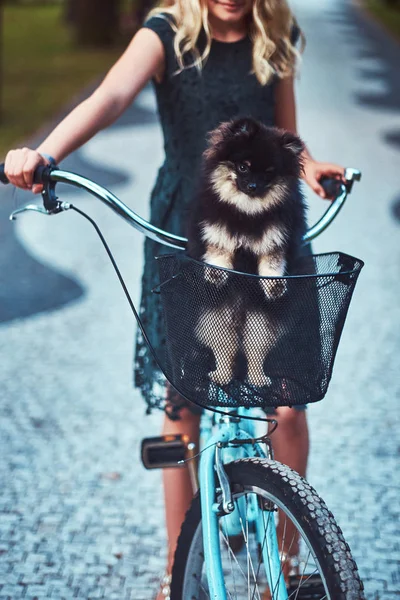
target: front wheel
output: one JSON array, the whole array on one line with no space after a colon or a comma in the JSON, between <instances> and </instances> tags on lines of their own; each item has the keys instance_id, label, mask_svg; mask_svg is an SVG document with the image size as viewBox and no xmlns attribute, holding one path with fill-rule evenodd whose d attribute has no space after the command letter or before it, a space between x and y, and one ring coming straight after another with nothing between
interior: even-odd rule
<instances>
[{"instance_id":1,"label":"front wheel","mask_svg":"<svg viewBox=\"0 0 400 600\"><path fill-rule=\"evenodd\" d=\"M288 467L272 460L255 458L246 458L225 465L240 526L239 534L231 535L227 529L224 515L220 519L220 546L227 600L364 600L363 586L349 548L340 529L323 501L306 481ZM211 598L209 593L203 551L200 498L198 494L194 499L183 524L177 547L172 575L171 600L207 600ZM277 578L275 585L268 576L271 571L270 556L279 561L278 568L284 576L284 587ZM278 544L276 548L276 537L270 535L271 525L277 530ZM265 546L275 538L275 547L270 550Z\"/></svg>"}]
</instances>

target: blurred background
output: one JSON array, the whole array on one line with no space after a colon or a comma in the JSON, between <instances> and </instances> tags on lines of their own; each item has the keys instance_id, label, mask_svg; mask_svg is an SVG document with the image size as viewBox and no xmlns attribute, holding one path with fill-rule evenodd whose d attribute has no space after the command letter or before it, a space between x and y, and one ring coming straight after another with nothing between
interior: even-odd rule
<instances>
[{"instance_id":1,"label":"blurred background","mask_svg":"<svg viewBox=\"0 0 400 600\"><path fill-rule=\"evenodd\" d=\"M65 108L65 103L74 98L90 80L94 80L105 72L117 57L154 4L151 0L0 0L0 47L1 57L0 86L1 94L0 155L4 154L12 144L24 140L52 115ZM359 0L371 16L386 27L389 34L400 38L400 0Z\"/></svg>"},{"instance_id":2,"label":"blurred background","mask_svg":"<svg viewBox=\"0 0 400 600\"><path fill-rule=\"evenodd\" d=\"M13 144L26 139L27 135L34 133L40 125L65 107L83 87L105 73L129 41L153 3L148 0L29 0L0 0L1 68L0 82L1 98L0 156Z\"/></svg>"},{"instance_id":3,"label":"blurred background","mask_svg":"<svg viewBox=\"0 0 400 600\"><path fill-rule=\"evenodd\" d=\"M31 195L0 186L0 600L23 598L94 598L148 600L154 596L166 559L160 472L146 472L140 464L140 439L159 432L162 414L147 415L139 392L131 387L135 322L95 233L77 215L68 213L50 218L28 214L11 224L7 217L15 206L31 201ZM308 41L297 87L299 130L315 158L361 169L363 176L334 225L314 245L315 252L342 250L365 261L343 334L328 395L322 402L310 407L311 452L308 478L334 513L357 560L369 600L398 600L400 596L399 445L400 261L400 0L292 0L291 4ZM11 148L26 145L34 148L71 107L88 95L123 50L153 3L141 0L0 1L0 158ZM147 86L120 120L63 161L63 167L91 178L110 189L143 217L147 217L150 191L163 158L162 141L152 86ZM135 299L139 300L143 238L101 205L80 191L59 187L60 198L73 202L94 217L106 235ZM327 206L309 192L310 221L314 221Z\"/></svg>"}]
</instances>

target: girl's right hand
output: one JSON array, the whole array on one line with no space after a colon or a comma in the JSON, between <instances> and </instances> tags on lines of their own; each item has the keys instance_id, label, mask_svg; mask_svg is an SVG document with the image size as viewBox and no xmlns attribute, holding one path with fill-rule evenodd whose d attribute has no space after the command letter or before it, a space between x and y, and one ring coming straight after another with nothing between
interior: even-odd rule
<instances>
[{"instance_id":1,"label":"girl's right hand","mask_svg":"<svg viewBox=\"0 0 400 600\"><path fill-rule=\"evenodd\" d=\"M22 189L28 190L32 190L33 193L40 193L44 186L33 183L33 176L37 167L41 165L47 166L48 162L39 152L26 148L9 151L5 160L5 173L11 184Z\"/></svg>"}]
</instances>

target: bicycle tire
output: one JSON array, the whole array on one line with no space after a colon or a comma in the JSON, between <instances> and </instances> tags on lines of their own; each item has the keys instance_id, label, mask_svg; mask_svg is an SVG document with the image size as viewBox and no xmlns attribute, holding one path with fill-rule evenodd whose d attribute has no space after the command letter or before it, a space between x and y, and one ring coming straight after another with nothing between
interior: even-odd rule
<instances>
[{"instance_id":1,"label":"bicycle tire","mask_svg":"<svg viewBox=\"0 0 400 600\"><path fill-rule=\"evenodd\" d=\"M341 530L324 502L306 480L288 467L273 460L257 458L247 458L228 463L225 467L231 486L231 490L254 488L264 491L268 498L278 506L283 507L293 516L304 539L312 550L323 577L326 594L319 597L331 600L365 600L362 583L359 576L357 566L351 555L350 549L344 538ZM199 568L202 554L200 497L198 493L194 498L185 518L178 541L172 573L171 592L171 600L202 600L207 598L207 592L201 591L199 583L198 593L193 593L193 581L201 579L201 572L196 574L192 571ZM297 591L297 595L292 594L289 598L313 598L314 596L301 595ZM188 585L191 591L189 595L184 592ZM241 600L249 596L236 597Z\"/></svg>"}]
</instances>

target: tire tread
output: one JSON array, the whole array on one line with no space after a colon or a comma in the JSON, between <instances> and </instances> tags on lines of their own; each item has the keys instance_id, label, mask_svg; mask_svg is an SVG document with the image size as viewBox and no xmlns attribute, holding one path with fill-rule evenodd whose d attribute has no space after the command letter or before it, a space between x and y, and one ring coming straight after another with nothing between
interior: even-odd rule
<instances>
[{"instance_id":1,"label":"tire tread","mask_svg":"<svg viewBox=\"0 0 400 600\"><path fill-rule=\"evenodd\" d=\"M269 459L250 457L235 461L225 465L227 474L231 481L238 483L238 474L242 471L242 477L260 479L266 487L266 491L271 492L271 486L277 498L286 504L296 518L303 517L302 525L306 529L309 539L313 538L313 545L322 568L325 567L327 583L333 600L365 600L364 589L349 547L340 528L325 503L312 486L300 475L285 465ZM189 600L181 598L186 562L192 539L200 520L200 499L198 493L194 498L188 511L179 536L172 575L171 600Z\"/></svg>"}]
</instances>

